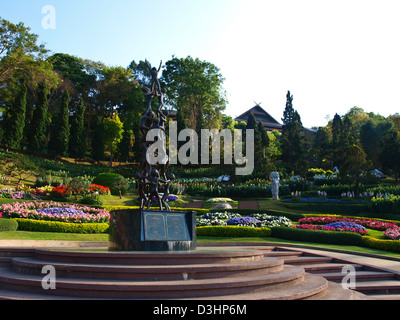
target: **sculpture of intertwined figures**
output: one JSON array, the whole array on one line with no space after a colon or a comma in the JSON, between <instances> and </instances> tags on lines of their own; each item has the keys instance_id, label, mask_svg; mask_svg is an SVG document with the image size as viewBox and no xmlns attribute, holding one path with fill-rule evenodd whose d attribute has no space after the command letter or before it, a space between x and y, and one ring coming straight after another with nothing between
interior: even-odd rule
<instances>
[{"instance_id":1,"label":"sculpture of intertwined figures","mask_svg":"<svg viewBox=\"0 0 400 320\"><path fill-rule=\"evenodd\" d=\"M150 209L151 205L156 202L161 210L165 210L170 211L165 195L169 195L169 188L172 180L170 175L167 176L167 171L169 164L169 159L167 155L160 161L157 166L152 166L149 160L147 152L149 148L154 141L150 141L146 138L150 130L158 129L165 133L165 124L167 120L166 116L161 112L164 105L164 95L166 91L160 84L158 76L162 66L162 60L158 69L152 67L150 63L146 60L151 76L150 88L144 86L142 91L146 94L147 100L147 107L140 121L140 130L143 136L140 146L141 153L140 164L140 171L135 174L140 202L140 209ZM152 101L154 97L158 97L158 107L156 113L152 109ZM161 135L163 140L167 138L164 133ZM162 191L165 194L162 196L158 193ZM163 154L167 154L165 149Z\"/></svg>"},{"instance_id":2,"label":"sculpture of intertwined figures","mask_svg":"<svg viewBox=\"0 0 400 320\"><path fill-rule=\"evenodd\" d=\"M280 181L280 177L278 172L272 172L270 175L271 186L272 196L273 200L279 200L279 193Z\"/></svg>"}]
</instances>

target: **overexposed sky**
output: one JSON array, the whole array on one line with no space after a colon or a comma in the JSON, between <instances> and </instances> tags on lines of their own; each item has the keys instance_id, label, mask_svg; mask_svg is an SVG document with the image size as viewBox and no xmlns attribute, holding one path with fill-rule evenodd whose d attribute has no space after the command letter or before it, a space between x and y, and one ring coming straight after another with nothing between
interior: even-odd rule
<instances>
[{"instance_id":1,"label":"overexposed sky","mask_svg":"<svg viewBox=\"0 0 400 320\"><path fill-rule=\"evenodd\" d=\"M279 121L282 117L288 89L294 96L294 108L299 111L304 125L308 127L326 125L326 118L332 118L336 112L342 115L354 106L386 116L400 111L400 105L397 96L400 86L400 0L333 0L167 0L140 1L136 0L69 0L0 0L0 16L15 23L22 21L39 35L39 41L46 43L47 48L55 52L69 53L84 58L127 67L131 61L148 59L156 66L160 60L167 61L174 55L181 57L191 56L214 63L225 78L224 88L227 92L229 102L226 113L234 117L249 109L257 102ZM43 30L41 23L44 16L41 11L44 5L52 5L56 10L56 30Z\"/></svg>"}]
</instances>

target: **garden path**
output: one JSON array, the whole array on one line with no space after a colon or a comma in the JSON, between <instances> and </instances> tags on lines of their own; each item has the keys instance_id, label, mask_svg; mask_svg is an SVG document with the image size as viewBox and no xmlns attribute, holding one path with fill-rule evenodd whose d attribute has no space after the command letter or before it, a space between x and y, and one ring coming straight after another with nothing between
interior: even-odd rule
<instances>
[{"instance_id":1,"label":"garden path","mask_svg":"<svg viewBox=\"0 0 400 320\"><path fill-rule=\"evenodd\" d=\"M194 200L193 202L185 205L185 208L196 209L198 208L199 209L203 208L203 206L205 202L204 200Z\"/></svg>"},{"instance_id":2,"label":"garden path","mask_svg":"<svg viewBox=\"0 0 400 320\"><path fill-rule=\"evenodd\" d=\"M256 201L239 201L238 203L239 209L258 209L259 207L258 202Z\"/></svg>"}]
</instances>

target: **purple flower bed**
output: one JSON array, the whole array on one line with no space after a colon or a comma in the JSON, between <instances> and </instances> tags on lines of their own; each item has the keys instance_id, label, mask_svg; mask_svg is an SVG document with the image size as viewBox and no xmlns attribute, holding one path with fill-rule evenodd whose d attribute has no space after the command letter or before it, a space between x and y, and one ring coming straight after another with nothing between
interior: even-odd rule
<instances>
[{"instance_id":1,"label":"purple flower bed","mask_svg":"<svg viewBox=\"0 0 400 320\"><path fill-rule=\"evenodd\" d=\"M293 227L298 229L317 230L329 231L344 232L351 232L358 233L362 235L366 235L367 233L367 231L363 231L358 229L352 228L341 228L343 227L336 228L332 226L323 226L317 225L304 224L300 225L297 225Z\"/></svg>"},{"instance_id":2,"label":"purple flower bed","mask_svg":"<svg viewBox=\"0 0 400 320\"><path fill-rule=\"evenodd\" d=\"M337 230L337 231L344 230L349 230L352 232L354 232L362 234L366 234L367 232L366 228L358 224L350 222L340 221L341 222L336 222L325 225L325 227L329 228L333 228Z\"/></svg>"},{"instance_id":3,"label":"purple flower bed","mask_svg":"<svg viewBox=\"0 0 400 320\"><path fill-rule=\"evenodd\" d=\"M31 200L40 200L42 199L38 196L31 193L29 193L22 191L17 191L10 189L1 189L0 192L0 198L14 199Z\"/></svg>"},{"instance_id":4,"label":"purple flower bed","mask_svg":"<svg viewBox=\"0 0 400 320\"><path fill-rule=\"evenodd\" d=\"M398 226L398 225L392 222L387 222L373 219L363 218L358 218L356 219L344 217L336 217L328 216L326 217L310 217L301 219L297 222L300 224L327 225L326 224L337 222L350 222L358 224L371 229L383 231L387 230L389 228L394 228Z\"/></svg>"},{"instance_id":5,"label":"purple flower bed","mask_svg":"<svg viewBox=\"0 0 400 320\"><path fill-rule=\"evenodd\" d=\"M228 219L226 222L227 225L245 226L252 227L261 227L261 221L255 218L251 217L235 217Z\"/></svg>"},{"instance_id":6,"label":"purple flower bed","mask_svg":"<svg viewBox=\"0 0 400 320\"><path fill-rule=\"evenodd\" d=\"M102 223L109 222L110 217L109 212L104 209L100 209L84 206L52 202L24 202L20 203L4 204L0 206L0 214L6 218L18 218L51 221L56 221L72 223Z\"/></svg>"}]
</instances>

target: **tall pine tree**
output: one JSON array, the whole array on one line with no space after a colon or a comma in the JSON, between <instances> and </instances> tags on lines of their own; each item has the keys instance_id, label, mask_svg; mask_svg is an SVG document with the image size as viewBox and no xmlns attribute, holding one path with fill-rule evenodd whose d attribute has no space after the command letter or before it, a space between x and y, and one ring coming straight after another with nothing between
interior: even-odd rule
<instances>
[{"instance_id":1,"label":"tall pine tree","mask_svg":"<svg viewBox=\"0 0 400 320\"><path fill-rule=\"evenodd\" d=\"M104 144L104 131L102 119L101 117L98 117L92 140L92 158L96 161L100 161L104 160L104 153L105 149Z\"/></svg>"},{"instance_id":2,"label":"tall pine tree","mask_svg":"<svg viewBox=\"0 0 400 320\"><path fill-rule=\"evenodd\" d=\"M5 115L4 122L4 143L7 148L15 149L19 149L21 145L21 142L24 136L25 118L26 112L27 92L27 88L24 81L20 85L20 89L18 94L15 99L14 103L10 109Z\"/></svg>"},{"instance_id":3,"label":"tall pine tree","mask_svg":"<svg viewBox=\"0 0 400 320\"><path fill-rule=\"evenodd\" d=\"M282 160L290 164L291 166L291 171L295 171L296 164L302 157L304 153L303 148L303 139L302 134L303 128L300 116L297 111L294 110L293 105L293 97L288 90L286 107L284 111L284 114L282 119L283 123L281 143L282 156Z\"/></svg>"},{"instance_id":4,"label":"tall pine tree","mask_svg":"<svg viewBox=\"0 0 400 320\"><path fill-rule=\"evenodd\" d=\"M38 101L35 108L31 122L30 132L28 136L29 146L29 150L34 151L42 152L45 150L47 137L46 138L47 124L47 100L49 93L49 91L47 86L44 82L39 85Z\"/></svg>"},{"instance_id":5,"label":"tall pine tree","mask_svg":"<svg viewBox=\"0 0 400 320\"><path fill-rule=\"evenodd\" d=\"M84 121L84 117L86 108L83 102L83 100L81 97L78 107L77 111L73 118L71 127L69 147L69 152L72 157L80 159L84 158L86 151L86 135Z\"/></svg>"},{"instance_id":6,"label":"tall pine tree","mask_svg":"<svg viewBox=\"0 0 400 320\"><path fill-rule=\"evenodd\" d=\"M49 143L49 152L60 156L64 156L67 154L68 150L70 132L69 115L69 111L70 95L68 91L65 91L62 103L59 114L56 117L52 127L51 133L51 137Z\"/></svg>"}]
</instances>

